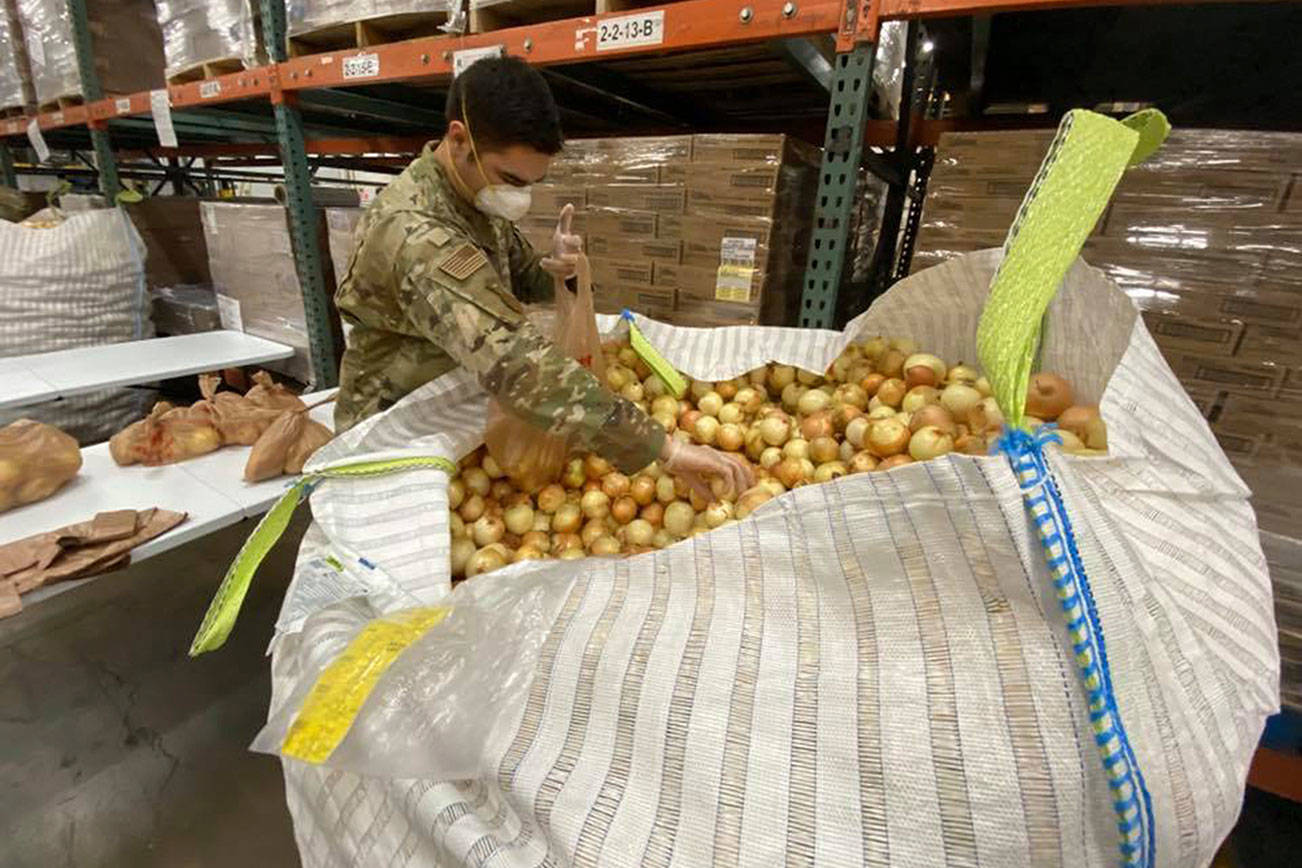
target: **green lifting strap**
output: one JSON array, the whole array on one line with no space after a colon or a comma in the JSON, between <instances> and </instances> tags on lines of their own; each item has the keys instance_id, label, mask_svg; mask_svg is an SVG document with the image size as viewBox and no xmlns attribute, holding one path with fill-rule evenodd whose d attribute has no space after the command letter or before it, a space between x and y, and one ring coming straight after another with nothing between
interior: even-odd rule
<instances>
[{"instance_id":1,"label":"green lifting strap","mask_svg":"<svg viewBox=\"0 0 1302 868\"><path fill-rule=\"evenodd\" d=\"M1108 202L1125 169L1146 159L1162 144L1171 128L1161 111L1149 109L1117 121L1086 110L1073 110L1065 115L1046 156L1019 209L1004 245L1004 257L994 276L977 331L978 356L1001 409L1011 427L1022 423L1032 364L1038 349L1043 315Z\"/></svg>"},{"instance_id":2,"label":"green lifting strap","mask_svg":"<svg viewBox=\"0 0 1302 868\"><path fill-rule=\"evenodd\" d=\"M207 611L192 643L189 654L193 657L221 647L233 628L254 575L264 558L283 534L298 505L306 499L321 480L381 475L419 468L433 468L442 470L451 476L457 471L456 464L445 458L432 456L364 461L320 470L303 476L296 480L261 520L244 544L226 573Z\"/></svg>"}]
</instances>

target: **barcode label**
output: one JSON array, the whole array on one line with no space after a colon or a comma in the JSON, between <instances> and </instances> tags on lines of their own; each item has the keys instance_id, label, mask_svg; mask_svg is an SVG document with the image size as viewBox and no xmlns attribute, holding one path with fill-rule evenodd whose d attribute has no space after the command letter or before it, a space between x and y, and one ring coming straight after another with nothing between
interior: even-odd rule
<instances>
[{"instance_id":1,"label":"barcode label","mask_svg":"<svg viewBox=\"0 0 1302 868\"><path fill-rule=\"evenodd\" d=\"M221 94L221 82L214 80L205 80L200 83L199 90L199 94L201 98L206 99L217 97Z\"/></svg>"},{"instance_id":2,"label":"barcode label","mask_svg":"<svg viewBox=\"0 0 1302 868\"><path fill-rule=\"evenodd\" d=\"M755 271L753 267L734 265L721 265L717 272L715 298L720 301L725 301L747 303L751 300L751 288Z\"/></svg>"},{"instance_id":3,"label":"barcode label","mask_svg":"<svg viewBox=\"0 0 1302 868\"><path fill-rule=\"evenodd\" d=\"M64 121L64 115L62 111L57 111L52 115L54 125L61 125Z\"/></svg>"},{"instance_id":4,"label":"barcode label","mask_svg":"<svg viewBox=\"0 0 1302 868\"><path fill-rule=\"evenodd\" d=\"M131 100L128 98L122 98L115 101L115 106L117 114L128 114L131 110Z\"/></svg>"},{"instance_id":5,"label":"barcode label","mask_svg":"<svg viewBox=\"0 0 1302 868\"><path fill-rule=\"evenodd\" d=\"M355 55L344 59L342 68L344 79L372 77L378 76L380 72L380 61L377 53Z\"/></svg>"},{"instance_id":6,"label":"barcode label","mask_svg":"<svg viewBox=\"0 0 1302 868\"><path fill-rule=\"evenodd\" d=\"M661 44L664 40L664 9L654 11L605 19L597 23L598 36L596 49L599 52L637 46Z\"/></svg>"},{"instance_id":7,"label":"barcode label","mask_svg":"<svg viewBox=\"0 0 1302 868\"><path fill-rule=\"evenodd\" d=\"M725 237L721 239L720 258L720 263L724 265L753 266L756 258L757 241L753 238L735 237Z\"/></svg>"}]
</instances>

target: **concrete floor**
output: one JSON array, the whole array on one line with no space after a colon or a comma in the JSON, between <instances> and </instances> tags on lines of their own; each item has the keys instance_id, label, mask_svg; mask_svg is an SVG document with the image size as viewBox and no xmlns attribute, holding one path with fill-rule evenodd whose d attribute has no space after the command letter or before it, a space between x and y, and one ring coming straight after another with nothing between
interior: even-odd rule
<instances>
[{"instance_id":1,"label":"concrete floor","mask_svg":"<svg viewBox=\"0 0 1302 868\"><path fill-rule=\"evenodd\" d=\"M170 866L294 866L298 864L278 760L246 750L265 719L270 689L266 649L305 523L302 513L256 577L240 620L224 648L193 661L185 653L210 598L253 523L246 522L36 604L17 616L0 621L0 866Z\"/></svg>"}]
</instances>

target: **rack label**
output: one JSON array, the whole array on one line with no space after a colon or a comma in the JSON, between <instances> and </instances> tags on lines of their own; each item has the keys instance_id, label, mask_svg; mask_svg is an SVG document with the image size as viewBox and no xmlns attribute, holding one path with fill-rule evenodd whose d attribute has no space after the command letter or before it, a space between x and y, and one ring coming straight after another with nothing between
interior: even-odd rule
<instances>
[{"instance_id":1,"label":"rack label","mask_svg":"<svg viewBox=\"0 0 1302 868\"><path fill-rule=\"evenodd\" d=\"M164 89L158 89L150 92L150 101L151 111L160 146L165 147L179 147L173 124L168 91Z\"/></svg>"},{"instance_id":2,"label":"rack label","mask_svg":"<svg viewBox=\"0 0 1302 868\"><path fill-rule=\"evenodd\" d=\"M49 159L50 151L41 131L39 126L39 122L37 118L33 118L27 126L27 137L33 148L37 154L39 162L44 163Z\"/></svg>"},{"instance_id":3,"label":"rack label","mask_svg":"<svg viewBox=\"0 0 1302 868\"><path fill-rule=\"evenodd\" d=\"M56 126L64 124L64 115L62 111L55 111L52 116L52 123Z\"/></svg>"},{"instance_id":4,"label":"rack label","mask_svg":"<svg viewBox=\"0 0 1302 868\"><path fill-rule=\"evenodd\" d=\"M597 52L637 46L661 44L664 40L664 9L604 19L597 23Z\"/></svg>"},{"instance_id":5,"label":"rack label","mask_svg":"<svg viewBox=\"0 0 1302 868\"><path fill-rule=\"evenodd\" d=\"M346 79L373 77L378 76L380 72L380 62L378 54L372 53L351 56L344 59L342 66L342 75Z\"/></svg>"},{"instance_id":6,"label":"rack label","mask_svg":"<svg viewBox=\"0 0 1302 868\"><path fill-rule=\"evenodd\" d=\"M478 60L487 57L498 57L503 56L506 47L501 44L459 50L454 52L452 61L454 77L460 75L465 69Z\"/></svg>"},{"instance_id":7,"label":"rack label","mask_svg":"<svg viewBox=\"0 0 1302 868\"><path fill-rule=\"evenodd\" d=\"M115 100L115 106L117 114L129 114L131 110L131 102L130 98L122 98Z\"/></svg>"},{"instance_id":8,"label":"rack label","mask_svg":"<svg viewBox=\"0 0 1302 868\"><path fill-rule=\"evenodd\" d=\"M216 294L220 323L223 329L242 332L244 331L241 312L241 306L239 300L223 294Z\"/></svg>"},{"instance_id":9,"label":"rack label","mask_svg":"<svg viewBox=\"0 0 1302 868\"><path fill-rule=\"evenodd\" d=\"M214 80L206 80L199 83L199 94L201 98L206 99L217 97L221 94L221 85L220 81Z\"/></svg>"}]
</instances>

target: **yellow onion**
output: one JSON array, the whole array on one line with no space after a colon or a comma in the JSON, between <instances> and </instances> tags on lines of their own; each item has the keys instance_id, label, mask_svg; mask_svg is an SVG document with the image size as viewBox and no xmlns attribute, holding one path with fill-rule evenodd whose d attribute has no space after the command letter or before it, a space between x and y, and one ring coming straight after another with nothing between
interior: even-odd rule
<instances>
[{"instance_id":1,"label":"yellow onion","mask_svg":"<svg viewBox=\"0 0 1302 868\"><path fill-rule=\"evenodd\" d=\"M504 522L506 529L515 534L522 535L532 530L534 518L534 511L531 505L524 502L510 507L504 511Z\"/></svg>"},{"instance_id":2,"label":"yellow onion","mask_svg":"<svg viewBox=\"0 0 1302 868\"><path fill-rule=\"evenodd\" d=\"M462 537L467 535L466 527L464 522L460 515L455 511L451 511L449 515L449 528L450 534L453 538Z\"/></svg>"},{"instance_id":3,"label":"yellow onion","mask_svg":"<svg viewBox=\"0 0 1302 868\"><path fill-rule=\"evenodd\" d=\"M1052 421L1073 404L1073 391L1071 385L1059 375L1047 372L1040 372L1032 375L1028 388L1025 411L1029 415L1045 421Z\"/></svg>"},{"instance_id":4,"label":"yellow onion","mask_svg":"<svg viewBox=\"0 0 1302 868\"><path fill-rule=\"evenodd\" d=\"M727 501L718 501L707 506L703 513L705 524L712 529L717 528L733 518L733 505Z\"/></svg>"},{"instance_id":5,"label":"yellow onion","mask_svg":"<svg viewBox=\"0 0 1302 868\"><path fill-rule=\"evenodd\" d=\"M878 420L870 426L865 439L866 448L875 455L884 458L904 452L908 445L910 438L910 432L903 422L896 418Z\"/></svg>"},{"instance_id":6,"label":"yellow onion","mask_svg":"<svg viewBox=\"0 0 1302 868\"><path fill-rule=\"evenodd\" d=\"M695 512L690 505L681 501L676 501L665 507L664 520L664 528L672 535L676 537L682 537L687 535L695 519Z\"/></svg>"},{"instance_id":7,"label":"yellow onion","mask_svg":"<svg viewBox=\"0 0 1302 868\"><path fill-rule=\"evenodd\" d=\"M634 380L627 383L619 390L619 394L625 399L635 403L642 402L645 396L643 388L640 382Z\"/></svg>"},{"instance_id":8,"label":"yellow onion","mask_svg":"<svg viewBox=\"0 0 1302 868\"><path fill-rule=\"evenodd\" d=\"M723 399L717 392L711 391L700 398L697 403L697 407L704 415L717 418L718 415L724 403Z\"/></svg>"},{"instance_id":9,"label":"yellow onion","mask_svg":"<svg viewBox=\"0 0 1302 868\"><path fill-rule=\"evenodd\" d=\"M769 387L775 391L780 392L788 386L795 382L796 372L793 367L785 365L774 365L769 370L768 379L767 377Z\"/></svg>"},{"instance_id":10,"label":"yellow onion","mask_svg":"<svg viewBox=\"0 0 1302 868\"><path fill-rule=\"evenodd\" d=\"M590 550L593 541L602 536L607 534L607 529L603 520L599 519L591 519L585 523L580 532L580 538L584 547Z\"/></svg>"},{"instance_id":11,"label":"yellow onion","mask_svg":"<svg viewBox=\"0 0 1302 868\"><path fill-rule=\"evenodd\" d=\"M859 451L853 456L848 463L848 469L850 473L859 473L873 471L878 467L878 460L867 451Z\"/></svg>"},{"instance_id":12,"label":"yellow onion","mask_svg":"<svg viewBox=\"0 0 1302 868\"><path fill-rule=\"evenodd\" d=\"M960 362L960 363L950 368L946 375L945 380L946 384L961 384L970 386L974 386L980 378L979 372L974 368Z\"/></svg>"},{"instance_id":13,"label":"yellow onion","mask_svg":"<svg viewBox=\"0 0 1302 868\"><path fill-rule=\"evenodd\" d=\"M664 504L670 503L677 498L675 481L673 477L667 476L662 476L656 482L656 494L657 500Z\"/></svg>"},{"instance_id":14,"label":"yellow onion","mask_svg":"<svg viewBox=\"0 0 1302 868\"><path fill-rule=\"evenodd\" d=\"M939 403L940 391L930 386L915 386L907 392L900 405L900 409L908 413L912 413L929 404Z\"/></svg>"},{"instance_id":15,"label":"yellow onion","mask_svg":"<svg viewBox=\"0 0 1302 868\"><path fill-rule=\"evenodd\" d=\"M850 421L845 430L844 434L846 441L850 443L859 450L864 447L864 439L872 421L870 416L862 416Z\"/></svg>"},{"instance_id":16,"label":"yellow onion","mask_svg":"<svg viewBox=\"0 0 1302 868\"><path fill-rule=\"evenodd\" d=\"M651 546L656 530L650 523L643 519L635 519L625 526L622 531L624 541L631 546Z\"/></svg>"},{"instance_id":17,"label":"yellow onion","mask_svg":"<svg viewBox=\"0 0 1302 868\"><path fill-rule=\"evenodd\" d=\"M915 353L905 360L903 365L906 383L911 387L922 386L937 386L942 382L947 372L944 362L935 355L924 353Z\"/></svg>"},{"instance_id":18,"label":"yellow onion","mask_svg":"<svg viewBox=\"0 0 1302 868\"><path fill-rule=\"evenodd\" d=\"M550 535L546 531L532 530L522 536L521 545L532 547L545 554L551 550L552 543Z\"/></svg>"},{"instance_id":19,"label":"yellow onion","mask_svg":"<svg viewBox=\"0 0 1302 868\"><path fill-rule=\"evenodd\" d=\"M583 548L568 548L562 551L557 557L562 560L573 560L582 559L587 556Z\"/></svg>"},{"instance_id":20,"label":"yellow onion","mask_svg":"<svg viewBox=\"0 0 1302 868\"><path fill-rule=\"evenodd\" d=\"M466 468L461 474L467 490L486 498L491 490L492 481L488 474L480 466Z\"/></svg>"},{"instance_id":21,"label":"yellow onion","mask_svg":"<svg viewBox=\"0 0 1302 868\"><path fill-rule=\"evenodd\" d=\"M466 562L465 573L467 577L471 577L492 571L506 565L509 559L504 547L487 546L475 552Z\"/></svg>"},{"instance_id":22,"label":"yellow onion","mask_svg":"<svg viewBox=\"0 0 1302 868\"><path fill-rule=\"evenodd\" d=\"M782 456L789 458L804 459L810 457L810 443L802 438L793 438L786 443L782 448Z\"/></svg>"},{"instance_id":23,"label":"yellow onion","mask_svg":"<svg viewBox=\"0 0 1302 868\"><path fill-rule=\"evenodd\" d=\"M873 360L877 359L887 350L888 346L887 340L881 336L876 336L860 344L860 350L864 357Z\"/></svg>"},{"instance_id":24,"label":"yellow onion","mask_svg":"<svg viewBox=\"0 0 1302 868\"><path fill-rule=\"evenodd\" d=\"M806 483L812 475L812 463L807 459L787 457L773 467L772 472L777 479L785 488L790 489Z\"/></svg>"},{"instance_id":25,"label":"yellow onion","mask_svg":"<svg viewBox=\"0 0 1302 868\"><path fill-rule=\"evenodd\" d=\"M961 383L951 383L941 392L940 403L956 419L966 418L968 414L982 400L982 396L974 387Z\"/></svg>"},{"instance_id":26,"label":"yellow onion","mask_svg":"<svg viewBox=\"0 0 1302 868\"><path fill-rule=\"evenodd\" d=\"M744 519L759 506L773 498L774 494L763 486L757 485L743 493L738 500L735 509L736 518Z\"/></svg>"},{"instance_id":27,"label":"yellow onion","mask_svg":"<svg viewBox=\"0 0 1302 868\"><path fill-rule=\"evenodd\" d=\"M448 498L449 508L453 510L457 510L465 498L466 492L466 487L463 481L459 478L453 480L449 483L448 490Z\"/></svg>"},{"instance_id":28,"label":"yellow onion","mask_svg":"<svg viewBox=\"0 0 1302 868\"><path fill-rule=\"evenodd\" d=\"M822 463L815 469L813 480L816 483L823 483L848 474L848 470L845 464L838 460Z\"/></svg>"},{"instance_id":29,"label":"yellow onion","mask_svg":"<svg viewBox=\"0 0 1302 868\"><path fill-rule=\"evenodd\" d=\"M836 460L839 454L839 445L831 436L823 436L811 441L809 445L809 459L817 466Z\"/></svg>"},{"instance_id":30,"label":"yellow onion","mask_svg":"<svg viewBox=\"0 0 1302 868\"><path fill-rule=\"evenodd\" d=\"M584 467L587 478L593 480L600 480L605 476L613 471L612 465L603 458L595 454L588 454L584 460Z\"/></svg>"},{"instance_id":31,"label":"yellow onion","mask_svg":"<svg viewBox=\"0 0 1302 868\"><path fill-rule=\"evenodd\" d=\"M603 490L587 491L582 497L580 506L584 515L590 519L602 519L609 514L610 498Z\"/></svg>"},{"instance_id":32,"label":"yellow onion","mask_svg":"<svg viewBox=\"0 0 1302 868\"><path fill-rule=\"evenodd\" d=\"M784 458L782 449L778 447L767 447L761 455L759 462L762 468L769 470Z\"/></svg>"},{"instance_id":33,"label":"yellow onion","mask_svg":"<svg viewBox=\"0 0 1302 868\"><path fill-rule=\"evenodd\" d=\"M758 461L763 452L768 448L768 444L764 440L758 426L752 426L745 430L744 442L746 455L753 461Z\"/></svg>"},{"instance_id":34,"label":"yellow onion","mask_svg":"<svg viewBox=\"0 0 1302 868\"><path fill-rule=\"evenodd\" d=\"M601 489L612 501L622 496L628 492L630 485L630 480L626 475L617 471L612 471L601 480Z\"/></svg>"},{"instance_id":35,"label":"yellow onion","mask_svg":"<svg viewBox=\"0 0 1302 868\"><path fill-rule=\"evenodd\" d=\"M517 494L517 493L511 484L504 479L493 482L490 492L490 498L504 504Z\"/></svg>"},{"instance_id":36,"label":"yellow onion","mask_svg":"<svg viewBox=\"0 0 1302 868\"><path fill-rule=\"evenodd\" d=\"M814 386L820 384L824 378L819 374L815 374L801 369L797 369L796 376L798 382L806 386Z\"/></svg>"},{"instance_id":37,"label":"yellow onion","mask_svg":"<svg viewBox=\"0 0 1302 868\"><path fill-rule=\"evenodd\" d=\"M679 413L678 400L670 395L660 395L653 400L651 405L652 413L655 414L665 413L676 417Z\"/></svg>"},{"instance_id":38,"label":"yellow onion","mask_svg":"<svg viewBox=\"0 0 1302 868\"><path fill-rule=\"evenodd\" d=\"M886 458L878 464L877 470L882 471L887 471L908 464L914 463L914 459L910 456L906 454L898 454Z\"/></svg>"},{"instance_id":39,"label":"yellow onion","mask_svg":"<svg viewBox=\"0 0 1302 868\"><path fill-rule=\"evenodd\" d=\"M935 458L953 451L954 447L954 437L936 426L926 426L921 428L913 434L909 442L909 453L912 458L919 461Z\"/></svg>"},{"instance_id":40,"label":"yellow onion","mask_svg":"<svg viewBox=\"0 0 1302 868\"><path fill-rule=\"evenodd\" d=\"M552 518L552 529L559 533L576 533L581 527L583 515L578 505L567 502L557 509Z\"/></svg>"},{"instance_id":41,"label":"yellow onion","mask_svg":"<svg viewBox=\"0 0 1302 868\"><path fill-rule=\"evenodd\" d=\"M651 524L654 527L658 528L662 526L665 508L663 503L658 502L654 502L640 509L639 517Z\"/></svg>"},{"instance_id":42,"label":"yellow onion","mask_svg":"<svg viewBox=\"0 0 1302 868\"><path fill-rule=\"evenodd\" d=\"M940 404L928 404L911 415L909 425L911 432L915 432L924 426L935 426L952 435L956 433L954 418L948 410Z\"/></svg>"},{"instance_id":43,"label":"yellow onion","mask_svg":"<svg viewBox=\"0 0 1302 868\"><path fill-rule=\"evenodd\" d=\"M790 412L796 412L801 398L809 388L799 383L792 383L782 390L781 395L781 403L784 409Z\"/></svg>"},{"instance_id":44,"label":"yellow onion","mask_svg":"<svg viewBox=\"0 0 1302 868\"><path fill-rule=\"evenodd\" d=\"M534 546L522 545L515 552L512 558L512 563L517 563L526 560L533 560L544 559L546 556L543 551Z\"/></svg>"},{"instance_id":45,"label":"yellow onion","mask_svg":"<svg viewBox=\"0 0 1302 868\"><path fill-rule=\"evenodd\" d=\"M896 378L889 378L884 381L878 389L873 399L881 405L899 408L908 390L907 386L903 380Z\"/></svg>"},{"instance_id":46,"label":"yellow onion","mask_svg":"<svg viewBox=\"0 0 1302 868\"><path fill-rule=\"evenodd\" d=\"M904 363L907 358L906 354L896 349L889 349L879 357L876 364L877 372L889 379L896 378L902 378Z\"/></svg>"},{"instance_id":47,"label":"yellow onion","mask_svg":"<svg viewBox=\"0 0 1302 868\"><path fill-rule=\"evenodd\" d=\"M673 536L663 528L657 528L653 536L651 545L657 549L662 549L673 544L674 540Z\"/></svg>"},{"instance_id":48,"label":"yellow onion","mask_svg":"<svg viewBox=\"0 0 1302 868\"><path fill-rule=\"evenodd\" d=\"M821 389L810 389L799 397L797 404L797 409L800 414L807 416L828 409L831 403L831 396Z\"/></svg>"},{"instance_id":49,"label":"yellow onion","mask_svg":"<svg viewBox=\"0 0 1302 868\"><path fill-rule=\"evenodd\" d=\"M710 415L703 415L698 419L694 428L694 433L697 440L701 443L707 445L713 445L716 441L720 425L718 419Z\"/></svg>"},{"instance_id":50,"label":"yellow onion","mask_svg":"<svg viewBox=\"0 0 1302 868\"><path fill-rule=\"evenodd\" d=\"M791 423L788 416L775 414L762 419L757 425L764 442L772 446L780 446L788 441L791 433Z\"/></svg>"},{"instance_id":51,"label":"yellow onion","mask_svg":"<svg viewBox=\"0 0 1302 868\"><path fill-rule=\"evenodd\" d=\"M481 463L481 467L490 478L494 480L501 479L507 475L490 453L486 454Z\"/></svg>"},{"instance_id":52,"label":"yellow onion","mask_svg":"<svg viewBox=\"0 0 1302 868\"><path fill-rule=\"evenodd\" d=\"M646 474L640 474L631 481L629 494L639 506L644 506L652 502L656 495L656 480Z\"/></svg>"},{"instance_id":53,"label":"yellow onion","mask_svg":"<svg viewBox=\"0 0 1302 868\"><path fill-rule=\"evenodd\" d=\"M628 524L636 517L638 510L638 504L630 495L624 495L615 500L611 507L611 514L617 523L622 524Z\"/></svg>"},{"instance_id":54,"label":"yellow onion","mask_svg":"<svg viewBox=\"0 0 1302 868\"><path fill-rule=\"evenodd\" d=\"M567 464L562 477L562 484L567 488L575 489L581 487L587 477L584 467L583 459L578 458L570 460Z\"/></svg>"},{"instance_id":55,"label":"yellow onion","mask_svg":"<svg viewBox=\"0 0 1302 868\"><path fill-rule=\"evenodd\" d=\"M989 437L998 433L1005 424L1005 419L994 397L986 397L970 410L967 416L967 424L974 434Z\"/></svg>"},{"instance_id":56,"label":"yellow onion","mask_svg":"<svg viewBox=\"0 0 1302 868\"><path fill-rule=\"evenodd\" d=\"M730 402L723 405L718 414L719 421L726 424L734 424L742 422L745 416L745 412L740 404L734 402Z\"/></svg>"},{"instance_id":57,"label":"yellow onion","mask_svg":"<svg viewBox=\"0 0 1302 868\"><path fill-rule=\"evenodd\" d=\"M835 431L835 427L831 417L831 412L827 410L819 410L805 417L801 422L799 428L802 439L811 441L822 436L831 436Z\"/></svg>"},{"instance_id":58,"label":"yellow onion","mask_svg":"<svg viewBox=\"0 0 1302 868\"><path fill-rule=\"evenodd\" d=\"M758 390L753 386L749 386L739 389L733 401L742 409L743 413L752 413L756 412L763 401L763 398Z\"/></svg>"},{"instance_id":59,"label":"yellow onion","mask_svg":"<svg viewBox=\"0 0 1302 868\"><path fill-rule=\"evenodd\" d=\"M537 495L537 506L541 512L550 514L555 512L565 501L566 495L561 485L553 483L544 487Z\"/></svg>"},{"instance_id":60,"label":"yellow onion","mask_svg":"<svg viewBox=\"0 0 1302 868\"><path fill-rule=\"evenodd\" d=\"M737 452L742 449L745 439L745 434L739 424L732 423L725 423L719 427L715 441L719 448L731 452Z\"/></svg>"},{"instance_id":61,"label":"yellow onion","mask_svg":"<svg viewBox=\"0 0 1302 868\"><path fill-rule=\"evenodd\" d=\"M467 563L477 550L474 541L466 537L460 537L452 540L450 551L450 567L452 576L464 576Z\"/></svg>"},{"instance_id":62,"label":"yellow onion","mask_svg":"<svg viewBox=\"0 0 1302 868\"><path fill-rule=\"evenodd\" d=\"M1074 433L1082 442L1085 448L1103 450L1107 449L1107 436L1106 427L1096 406L1072 406L1063 411L1058 417L1057 422L1060 429Z\"/></svg>"},{"instance_id":63,"label":"yellow onion","mask_svg":"<svg viewBox=\"0 0 1302 868\"><path fill-rule=\"evenodd\" d=\"M486 499L477 493L473 493L461 505L459 512L463 520L467 522L473 522L479 519L484 513L487 507Z\"/></svg>"},{"instance_id":64,"label":"yellow onion","mask_svg":"<svg viewBox=\"0 0 1302 868\"><path fill-rule=\"evenodd\" d=\"M663 381L656 375L652 374L643 381L644 394L649 398L654 400L666 395L668 390Z\"/></svg>"},{"instance_id":65,"label":"yellow onion","mask_svg":"<svg viewBox=\"0 0 1302 868\"><path fill-rule=\"evenodd\" d=\"M561 553L568 549L575 549L582 551L584 547L582 540L578 533L574 532L559 532L552 535L552 552Z\"/></svg>"},{"instance_id":66,"label":"yellow onion","mask_svg":"<svg viewBox=\"0 0 1302 868\"><path fill-rule=\"evenodd\" d=\"M880 386L885 382L886 378L882 373L871 372L865 375L859 382L860 385L869 399L876 396Z\"/></svg>"}]
</instances>

